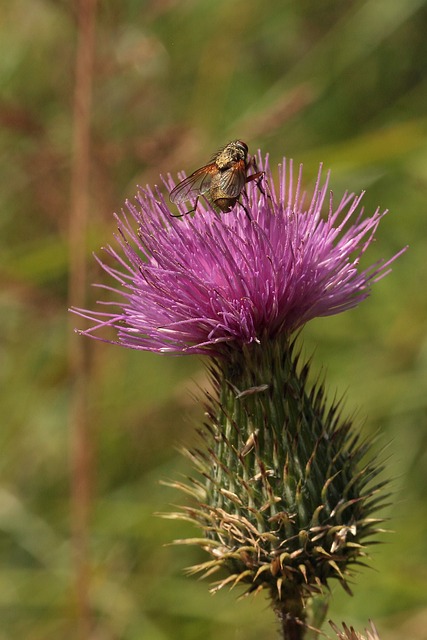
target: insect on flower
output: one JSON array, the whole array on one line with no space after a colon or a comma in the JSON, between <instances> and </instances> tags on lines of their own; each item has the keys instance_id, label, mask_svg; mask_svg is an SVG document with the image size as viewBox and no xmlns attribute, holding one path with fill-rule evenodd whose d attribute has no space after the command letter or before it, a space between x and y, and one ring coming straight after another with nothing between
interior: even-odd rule
<instances>
[{"instance_id":1,"label":"insect on flower","mask_svg":"<svg viewBox=\"0 0 427 640\"><path fill-rule=\"evenodd\" d=\"M256 172L248 176L248 171L251 166L255 167L255 163L248 158L248 146L240 140L236 140L229 143L213 156L210 163L198 169L178 184L170 193L170 201L178 205L195 197L195 203L194 208L182 214L170 214L174 217L181 217L196 210L199 197L203 195L215 208L223 212L228 212L235 206L246 183L261 179L264 174L263 172ZM242 204L247 216L250 218L248 211Z\"/></svg>"}]
</instances>

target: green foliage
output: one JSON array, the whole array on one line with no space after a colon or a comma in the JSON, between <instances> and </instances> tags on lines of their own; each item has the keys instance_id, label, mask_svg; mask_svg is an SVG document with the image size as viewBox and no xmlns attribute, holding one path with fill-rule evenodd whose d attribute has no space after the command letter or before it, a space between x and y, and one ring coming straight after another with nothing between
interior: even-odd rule
<instances>
[{"instance_id":1,"label":"green foliage","mask_svg":"<svg viewBox=\"0 0 427 640\"><path fill-rule=\"evenodd\" d=\"M157 183L159 173L200 167L217 147L240 136L253 152L259 146L270 152L272 165L285 154L315 173L319 162L333 169L333 189L338 196L344 190L366 189L365 206L371 211L379 204L392 210L383 223L375 249L379 259L409 243L410 249L393 267L393 274L376 287L372 298L357 309L335 318L313 321L304 331L305 350L315 352L313 368L328 367L328 387L346 391L348 412L360 407L367 439L380 428L383 443L392 440L387 474L395 478L396 503L388 510L395 533L390 544L375 552L373 563L378 572L358 577L354 599L343 598L337 593L331 617L363 628L374 618L383 640L420 609L406 637L424 638L424 625L417 625L425 608L427 502L426 501L427 281L425 195L427 182L425 61L427 59L427 2L421 0L271 1L270 2L149 0L98 3L92 130L92 162L90 167L90 226L86 248L91 271L87 285L92 302L96 296L88 282L100 280L100 271L89 254L109 241L115 226L111 213L132 197L138 183ZM0 9L0 252L3 279L1 297L2 336L0 338L1 414L0 488L0 639L76 638L73 515L69 500L71 439L68 430L71 393L67 344L76 319L67 319L67 255L77 4L47 0L3 2ZM95 625L94 637L167 640L223 637L234 640L276 636L272 621L262 600L246 601L237 605L229 594L208 595L205 585L183 578L183 568L203 560L203 552L161 546L174 538L195 535L192 526L158 519L152 515L177 499L173 491L157 484L161 480L190 472L175 452L175 445L193 445L200 404L190 397L207 383L198 360L165 358L95 344L90 382L93 495L90 519L90 600Z\"/></svg>"}]
</instances>

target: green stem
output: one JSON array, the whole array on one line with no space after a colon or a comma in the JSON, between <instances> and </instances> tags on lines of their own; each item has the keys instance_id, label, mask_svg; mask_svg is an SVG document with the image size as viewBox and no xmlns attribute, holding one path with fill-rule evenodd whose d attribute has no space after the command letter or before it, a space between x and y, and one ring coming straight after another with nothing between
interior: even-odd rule
<instances>
[{"instance_id":1,"label":"green stem","mask_svg":"<svg viewBox=\"0 0 427 640\"><path fill-rule=\"evenodd\" d=\"M292 599L288 599L284 601L275 602L273 606L276 614L280 623L281 633L283 640L302 640L305 636L307 628L305 624L306 613L305 612L303 603L300 598Z\"/></svg>"}]
</instances>

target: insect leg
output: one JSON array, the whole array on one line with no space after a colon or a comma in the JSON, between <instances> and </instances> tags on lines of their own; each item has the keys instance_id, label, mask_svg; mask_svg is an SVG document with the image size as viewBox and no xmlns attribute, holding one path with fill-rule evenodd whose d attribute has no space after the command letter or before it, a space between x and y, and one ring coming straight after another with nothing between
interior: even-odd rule
<instances>
[{"instance_id":1,"label":"insect leg","mask_svg":"<svg viewBox=\"0 0 427 640\"><path fill-rule=\"evenodd\" d=\"M246 178L246 182L250 182L257 179L257 187L262 195L266 195L264 190L261 186L262 177L266 176L264 171L258 171L258 167L256 157L253 155L250 161L250 164L255 172ZM269 197L271 196L266 196Z\"/></svg>"},{"instance_id":2,"label":"insect leg","mask_svg":"<svg viewBox=\"0 0 427 640\"><path fill-rule=\"evenodd\" d=\"M252 219L247 208L246 207L240 200L237 200L237 202L244 210L247 217L250 222L252 221Z\"/></svg>"},{"instance_id":3,"label":"insect leg","mask_svg":"<svg viewBox=\"0 0 427 640\"><path fill-rule=\"evenodd\" d=\"M268 182L269 181L265 181L265 189L261 185L262 179L265 175L265 172L258 172L247 177L246 182L250 182L256 179L256 185L261 194L267 198L272 204L273 201L269 187Z\"/></svg>"},{"instance_id":4,"label":"insect leg","mask_svg":"<svg viewBox=\"0 0 427 640\"><path fill-rule=\"evenodd\" d=\"M196 197L194 208L190 210L183 213L177 214L170 213L171 216L174 217L178 218L179 217L183 217L188 214L195 212L196 210L199 199L199 196Z\"/></svg>"},{"instance_id":5,"label":"insect leg","mask_svg":"<svg viewBox=\"0 0 427 640\"><path fill-rule=\"evenodd\" d=\"M261 181L265 174L263 171L248 175L245 182L247 183L251 182L255 180L257 181L257 186L263 195L265 195L264 191L263 190L260 185Z\"/></svg>"}]
</instances>

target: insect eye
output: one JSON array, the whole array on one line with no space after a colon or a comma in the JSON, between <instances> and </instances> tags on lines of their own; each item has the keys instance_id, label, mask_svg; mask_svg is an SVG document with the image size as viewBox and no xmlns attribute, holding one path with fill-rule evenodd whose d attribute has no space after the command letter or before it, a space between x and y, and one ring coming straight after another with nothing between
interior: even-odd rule
<instances>
[{"instance_id":1,"label":"insect eye","mask_svg":"<svg viewBox=\"0 0 427 640\"><path fill-rule=\"evenodd\" d=\"M236 143L236 147L237 147L243 151L245 155L248 153L248 147L245 143L241 141L237 141Z\"/></svg>"}]
</instances>

